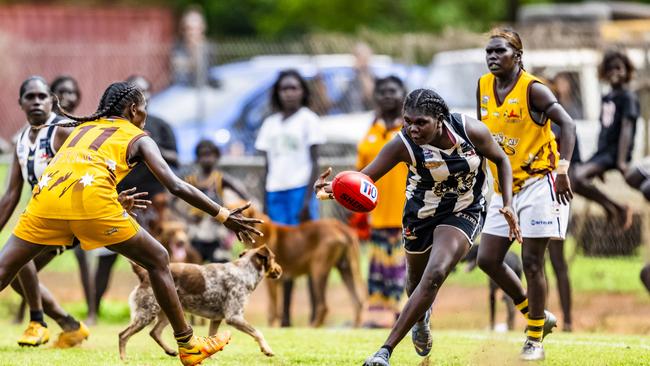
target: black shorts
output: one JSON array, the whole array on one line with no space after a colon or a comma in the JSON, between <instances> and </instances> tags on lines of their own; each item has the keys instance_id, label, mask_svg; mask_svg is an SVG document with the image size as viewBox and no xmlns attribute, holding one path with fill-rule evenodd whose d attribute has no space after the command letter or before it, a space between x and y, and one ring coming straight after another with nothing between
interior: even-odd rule
<instances>
[{"instance_id":1,"label":"black shorts","mask_svg":"<svg viewBox=\"0 0 650 366\"><path fill-rule=\"evenodd\" d=\"M485 220L486 214L485 208L473 208L435 218L415 219L404 217L403 222L403 240L405 251L412 254L418 254L423 253L429 250L433 244L433 236L435 229L439 226L451 226L460 230L466 237L470 246L472 245L475 238L481 231Z\"/></svg>"},{"instance_id":2,"label":"black shorts","mask_svg":"<svg viewBox=\"0 0 650 366\"><path fill-rule=\"evenodd\" d=\"M604 151L598 151L585 163L592 163L597 165L601 167L606 170L616 169L616 156L610 152Z\"/></svg>"}]
</instances>

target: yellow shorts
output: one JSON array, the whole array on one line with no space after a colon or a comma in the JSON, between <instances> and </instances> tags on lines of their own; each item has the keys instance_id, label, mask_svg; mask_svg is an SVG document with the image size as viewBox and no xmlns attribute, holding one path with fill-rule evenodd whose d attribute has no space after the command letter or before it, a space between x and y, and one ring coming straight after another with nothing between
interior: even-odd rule
<instances>
[{"instance_id":1,"label":"yellow shorts","mask_svg":"<svg viewBox=\"0 0 650 366\"><path fill-rule=\"evenodd\" d=\"M59 246L71 246L74 236L79 240L83 249L89 250L123 242L135 236L140 227L134 219L126 213L98 219L78 220L63 220L38 217L25 212L20 217L18 223L13 232L17 237L35 244Z\"/></svg>"}]
</instances>

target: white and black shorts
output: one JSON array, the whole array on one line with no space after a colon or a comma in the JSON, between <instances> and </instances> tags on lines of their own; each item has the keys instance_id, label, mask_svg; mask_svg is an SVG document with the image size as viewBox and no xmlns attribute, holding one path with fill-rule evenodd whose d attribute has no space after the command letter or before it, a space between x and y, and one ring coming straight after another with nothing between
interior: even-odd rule
<instances>
[{"instance_id":1,"label":"white and black shorts","mask_svg":"<svg viewBox=\"0 0 650 366\"><path fill-rule=\"evenodd\" d=\"M527 238L540 238L565 239L571 206L558 203L555 196L555 172L545 176L526 186L513 196L512 206L519 220L522 237ZM509 227L504 217L499 211L503 206L502 195L494 194L490 203L485 224L482 232L501 237L508 237Z\"/></svg>"}]
</instances>

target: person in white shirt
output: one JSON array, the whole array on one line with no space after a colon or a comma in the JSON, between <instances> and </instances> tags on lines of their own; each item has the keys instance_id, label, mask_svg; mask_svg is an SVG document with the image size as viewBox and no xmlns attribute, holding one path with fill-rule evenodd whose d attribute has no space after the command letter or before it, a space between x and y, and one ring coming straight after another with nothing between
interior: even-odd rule
<instances>
[{"instance_id":1,"label":"person in white shirt","mask_svg":"<svg viewBox=\"0 0 650 366\"><path fill-rule=\"evenodd\" d=\"M318 204L311 188L318 175L318 145L324 143L325 139L319 127L319 117L309 107L310 93L306 82L296 70L286 70L279 73L278 77L272 88L271 103L275 113L265 119L257 137L255 148L263 152L266 160L264 179L265 194L264 199L264 210L273 222L288 225L295 225L318 217ZM283 326L289 326L289 307L292 285L292 281L285 281Z\"/></svg>"}]
</instances>

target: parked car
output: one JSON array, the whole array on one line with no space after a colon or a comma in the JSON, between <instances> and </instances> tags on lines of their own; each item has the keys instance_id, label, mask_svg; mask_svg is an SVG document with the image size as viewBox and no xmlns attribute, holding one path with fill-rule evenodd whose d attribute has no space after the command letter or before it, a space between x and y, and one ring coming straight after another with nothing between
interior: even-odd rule
<instances>
[{"instance_id":1,"label":"parked car","mask_svg":"<svg viewBox=\"0 0 650 366\"><path fill-rule=\"evenodd\" d=\"M351 139L337 140L349 131L365 130L371 121L370 114L346 102L345 94L355 75L353 55L308 55L259 56L246 61L228 64L211 68L210 73L220 84L219 88L205 88L201 89L178 86L172 86L152 98L149 108L150 113L166 117L177 134L181 161L192 161L194 145L202 138L211 138L228 153L250 155L255 153L253 145L263 119L271 113L269 103L272 84L281 70L291 68L296 69L306 78L311 88L315 110L323 116L322 123L328 142L345 144ZM393 62L390 57L377 55L370 60L373 74L379 77L395 75L404 79L407 85L415 86L421 85L426 75L426 67L409 66ZM333 116L345 116L350 114L356 117L350 125L340 126L340 119ZM335 120L332 125L335 129L328 127L330 117Z\"/></svg>"}]
</instances>

